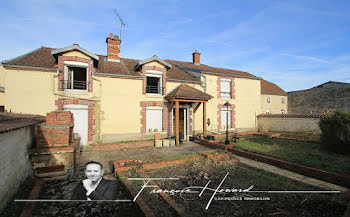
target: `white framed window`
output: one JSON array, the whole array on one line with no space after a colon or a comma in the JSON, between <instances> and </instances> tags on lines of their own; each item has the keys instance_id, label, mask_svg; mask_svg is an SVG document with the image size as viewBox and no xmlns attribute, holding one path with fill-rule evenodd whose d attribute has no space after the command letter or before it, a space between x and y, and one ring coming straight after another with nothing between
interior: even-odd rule
<instances>
[{"instance_id":1,"label":"white framed window","mask_svg":"<svg viewBox=\"0 0 350 217\"><path fill-rule=\"evenodd\" d=\"M87 92L88 90L89 83L88 78L88 64L86 63L71 61L65 61L64 64L65 64L64 71L64 80L60 81L62 86L65 91L76 91Z\"/></svg>"},{"instance_id":2,"label":"white framed window","mask_svg":"<svg viewBox=\"0 0 350 217\"><path fill-rule=\"evenodd\" d=\"M149 94L156 94L161 95L163 94L162 87L162 72L152 70L148 70L146 76L146 93Z\"/></svg>"},{"instance_id":3,"label":"white framed window","mask_svg":"<svg viewBox=\"0 0 350 217\"><path fill-rule=\"evenodd\" d=\"M221 92L221 98L226 99L230 99L231 97L231 80L229 79L221 79L220 82L221 88L220 86Z\"/></svg>"},{"instance_id":4,"label":"white framed window","mask_svg":"<svg viewBox=\"0 0 350 217\"><path fill-rule=\"evenodd\" d=\"M163 108L161 107L147 107L146 110L146 132L162 132L162 118Z\"/></svg>"},{"instance_id":5,"label":"white framed window","mask_svg":"<svg viewBox=\"0 0 350 217\"><path fill-rule=\"evenodd\" d=\"M285 110L283 109L281 109L281 114L285 114Z\"/></svg>"},{"instance_id":6,"label":"white framed window","mask_svg":"<svg viewBox=\"0 0 350 217\"><path fill-rule=\"evenodd\" d=\"M269 104L271 101L270 97L267 97L266 102Z\"/></svg>"},{"instance_id":7,"label":"white framed window","mask_svg":"<svg viewBox=\"0 0 350 217\"><path fill-rule=\"evenodd\" d=\"M221 129L226 129L227 123L227 119L228 121L228 127L230 130L231 126L231 109L227 110L228 109L222 109L221 112Z\"/></svg>"},{"instance_id":8,"label":"white framed window","mask_svg":"<svg viewBox=\"0 0 350 217\"><path fill-rule=\"evenodd\" d=\"M271 111L270 110L266 110L266 114L271 114Z\"/></svg>"},{"instance_id":9,"label":"white framed window","mask_svg":"<svg viewBox=\"0 0 350 217\"><path fill-rule=\"evenodd\" d=\"M283 98L281 98L281 103L284 104L285 103L285 99Z\"/></svg>"}]
</instances>

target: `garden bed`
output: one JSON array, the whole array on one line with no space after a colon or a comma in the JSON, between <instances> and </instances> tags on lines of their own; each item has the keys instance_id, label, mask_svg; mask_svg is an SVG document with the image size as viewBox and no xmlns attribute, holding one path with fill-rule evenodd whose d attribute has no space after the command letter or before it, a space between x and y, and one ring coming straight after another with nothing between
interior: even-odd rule
<instances>
[{"instance_id":1,"label":"garden bed","mask_svg":"<svg viewBox=\"0 0 350 217\"><path fill-rule=\"evenodd\" d=\"M199 193L193 194L176 194L170 196L183 211L183 216L199 217L208 216L333 216L342 216L346 208L347 201L338 194L311 194L307 193L299 194L289 193L279 194L257 193L249 193L237 195L233 193L221 194L217 194L215 199L211 202L208 210L206 207L213 192L208 190L204 192L202 196L198 197ZM246 189L253 185L253 190L322 190L283 177L260 170L251 168L238 163L220 164L214 163L216 161L204 160L199 162L195 162L164 168L146 171L149 177L178 177L178 180L155 181L161 189L182 189L192 186L200 186L204 187L210 180L209 188L216 188L228 172L227 177L220 188L237 188ZM259 198L262 200L237 200L241 197L244 198ZM141 188L140 182L137 189ZM147 194L142 192L142 196Z\"/></svg>"}]
</instances>

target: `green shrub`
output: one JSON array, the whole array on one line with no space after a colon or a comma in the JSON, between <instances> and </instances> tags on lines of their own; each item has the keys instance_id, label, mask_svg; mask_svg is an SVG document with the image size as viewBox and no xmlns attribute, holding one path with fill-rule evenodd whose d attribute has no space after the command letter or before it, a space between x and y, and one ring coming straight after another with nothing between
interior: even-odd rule
<instances>
[{"instance_id":1,"label":"green shrub","mask_svg":"<svg viewBox=\"0 0 350 217\"><path fill-rule=\"evenodd\" d=\"M335 152L342 153L350 153L350 113L338 112L338 111L334 113L327 115L320 120L319 125L322 132L320 139L321 141L322 147Z\"/></svg>"}]
</instances>

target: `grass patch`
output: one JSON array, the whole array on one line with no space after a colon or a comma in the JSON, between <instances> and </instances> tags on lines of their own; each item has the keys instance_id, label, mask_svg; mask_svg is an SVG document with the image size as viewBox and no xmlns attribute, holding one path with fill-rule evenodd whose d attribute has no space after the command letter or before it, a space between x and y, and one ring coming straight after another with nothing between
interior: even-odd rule
<instances>
[{"instance_id":1,"label":"grass patch","mask_svg":"<svg viewBox=\"0 0 350 217\"><path fill-rule=\"evenodd\" d=\"M311 167L320 169L328 171L335 173L346 175L350 175L350 157L346 155L331 152L321 149L320 144L296 141L285 139L281 139L275 138L271 139L267 138L255 137L257 138L241 138L239 142L236 144L235 148L243 150L251 151L260 153L281 159L289 162Z\"/></svg>"}]
</instances>

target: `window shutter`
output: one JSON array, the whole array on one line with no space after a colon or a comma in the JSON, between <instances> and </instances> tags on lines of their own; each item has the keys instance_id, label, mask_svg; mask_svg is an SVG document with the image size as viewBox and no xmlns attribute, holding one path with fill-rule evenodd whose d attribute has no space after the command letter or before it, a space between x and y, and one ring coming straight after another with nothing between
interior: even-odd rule
<instances>
[{"instance_id":1,"label":"window shutter","mask_svg":"<svg viewBox=\"0 0 350 217\"><path fill-rule=\"evenodd\" d=\"M228 113L228 127L231 128L231 111L222 110L221 113L221 127L222 129L226 129L226 116Z\"/></svg>"},{"instance_id":2,"label":"window shutter","mask_svg":"<svg viewBox=\"0 0 350 217\"><path fill-rule=\"evenodd\" d=\"M224 98L230 98L231 92L231 82L227 81L221 80L221 97Z\"/></svg>"}]
</instances>

